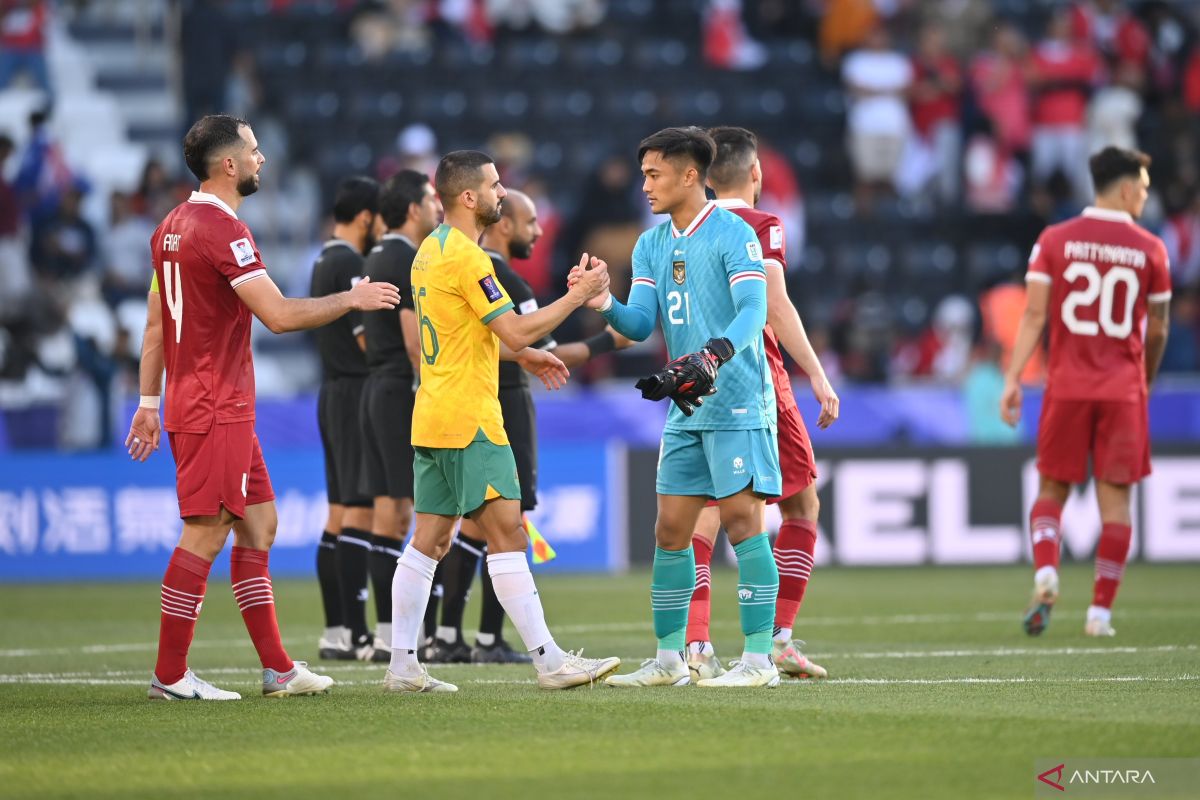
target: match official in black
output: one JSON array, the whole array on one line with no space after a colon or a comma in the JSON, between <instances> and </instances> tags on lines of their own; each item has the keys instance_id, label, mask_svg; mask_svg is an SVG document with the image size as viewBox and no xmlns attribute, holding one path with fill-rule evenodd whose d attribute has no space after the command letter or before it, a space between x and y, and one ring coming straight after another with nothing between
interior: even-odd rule
<instances>
[{"instance_id":1,"label":"match official in black","mask_svg":"<svg viewBox=\"0 0 1200 800\"><path fill-rule=\"evenodd\" d=\"M373 656L373 638L369 633L365 616L368 556L372 548L372 500L360 488L363 459L362 436L359 421L361 399L368 372L362 337L361 312L353 312L313 332L322 365L323 379L319 393L317 413L325 460L329 518L317 553L317 570L327 624L318 646L321 659L368 660ZM350 177L338 185L333 208L334 223L333 238L325 242L313 269L310 294L316 297L349 290L363 274L364 253L374 245L378 224L379 184L366 177Z\"/></svg>"}]
</instances>

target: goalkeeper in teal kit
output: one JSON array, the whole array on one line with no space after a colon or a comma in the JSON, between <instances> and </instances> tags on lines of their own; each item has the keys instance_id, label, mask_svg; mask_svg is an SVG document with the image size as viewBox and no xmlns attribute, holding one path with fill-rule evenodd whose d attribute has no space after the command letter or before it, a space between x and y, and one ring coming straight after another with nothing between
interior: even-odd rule
<instances>
[{"instance_id":1,"label":"goalkeeper in teal kit","mask_svg":"<svg viewBox=\"0 0 1200 800\"><path fill-rule=\"evenodd\" d=\"M705 199L704 178L717 150L703 129L667 128L641 141L639 152L645 191L654 212L669 214L671 219L641 234L633 253L633 277L628 305L605 294L590 302L620 334L644 341L660 321L671 361L665 368L637 383L646 399L673 401L663 433L657 477L658 512L651 595L658 654L633 673L608 677L606 684L617 687L682 686L692 682L684 653L688 608L696 580L691 537L707 499L715 498L738 561L738 600L745 645L743 656L726 674L697 683L703 687L774 687L780 678L770 658L774 606L778 589L778 572L764 528L764 498L780 495L781 483L775 426L776 402L762 340L767 311L766 280L758 239L753 229L737 216Z\"/></svg>"}]
</instances>

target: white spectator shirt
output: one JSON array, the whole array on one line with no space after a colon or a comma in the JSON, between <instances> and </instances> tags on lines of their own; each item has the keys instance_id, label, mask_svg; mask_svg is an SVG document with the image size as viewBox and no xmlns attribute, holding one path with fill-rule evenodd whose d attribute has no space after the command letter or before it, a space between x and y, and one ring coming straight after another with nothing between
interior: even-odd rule
<instances>
[{"instance_id":1,"label":"white spectator shirt","mask_svg":"<svg viewBox=\"0 0 1200 800\"><path fill-rule=\"evenodd\" d=\"M873 135L906 136L909 130L910 118L903 92L911 85L913 77L912 67L908 58L897 52L884 52L861 50L853 53L843 63L843 80L848 90L858 89L875 93L882 92L887 94L852 99L848 116L849 129L852 133Z\"/></svg>"}]
</instances>

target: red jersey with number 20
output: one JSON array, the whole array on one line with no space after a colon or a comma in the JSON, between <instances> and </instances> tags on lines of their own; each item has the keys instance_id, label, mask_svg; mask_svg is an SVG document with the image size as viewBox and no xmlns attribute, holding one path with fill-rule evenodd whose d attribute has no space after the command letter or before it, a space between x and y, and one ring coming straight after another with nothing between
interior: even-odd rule
<instances>
[{"instance_id":1,"label":"red jersey with number 20","mask_svg":"<svg viewBox=\"0 0 1200 800\"><path fill-rule=\"evenodd\" d=\"M236 286L267 274L249 229L224 202L212 194L193 192L189 199L172 210L152 235L151 247L162 307L164 354L167 375L164 420L166 431L177 433L207 433L213 424L253 420L255 386L250 341L252 314L235 292Z\"/></svg>"},{"instance_id":2,"label":"red jersey with number 20","mask_svg":"<svg viewBox=\"0 0 1200 800\"><path fill-rule=\"evenodd\" d=\"M1129 213L1089 207L1079 216L1044 230L1030 256L1026 282L1044 282L1052 288L1048 308L1050 343L1046 396L1060 399L1131 401L1146 399L1144 356L1144 324L1148 302L1168 301L1171 296L1170 270L1165 247L1160 239L1136 225Z\"/></svg>"}]
</instances>

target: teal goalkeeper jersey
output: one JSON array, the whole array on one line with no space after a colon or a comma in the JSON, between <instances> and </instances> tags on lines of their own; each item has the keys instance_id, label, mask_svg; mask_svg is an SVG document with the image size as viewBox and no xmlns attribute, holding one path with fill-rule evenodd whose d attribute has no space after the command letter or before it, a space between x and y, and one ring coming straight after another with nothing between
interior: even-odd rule
<instances>
[{"instance_id":1,"label":"teal goalkeeper jersey","mask_svg":"<svg viewBox=\"0 0 1200 800\"><path fill-rule=\"evenodd\" d=\"M776 419L775 395L761 335L766 316L766 277L758 238L752 228L736 215L710 202L684 231L677 230L669 220L641 234L633 252L632 283L628 305L617 304L604 314L619 332L642 339L652 331L655 316L660 320L670 359L700 350L710 338L728 336L736 348L735 356L718 370L717 391L689 418L672 403L665 429L669 430L741 430L774 427ZM644 311L639 320L631 320L630 312Z\"/></svg>"}]
</instances>

